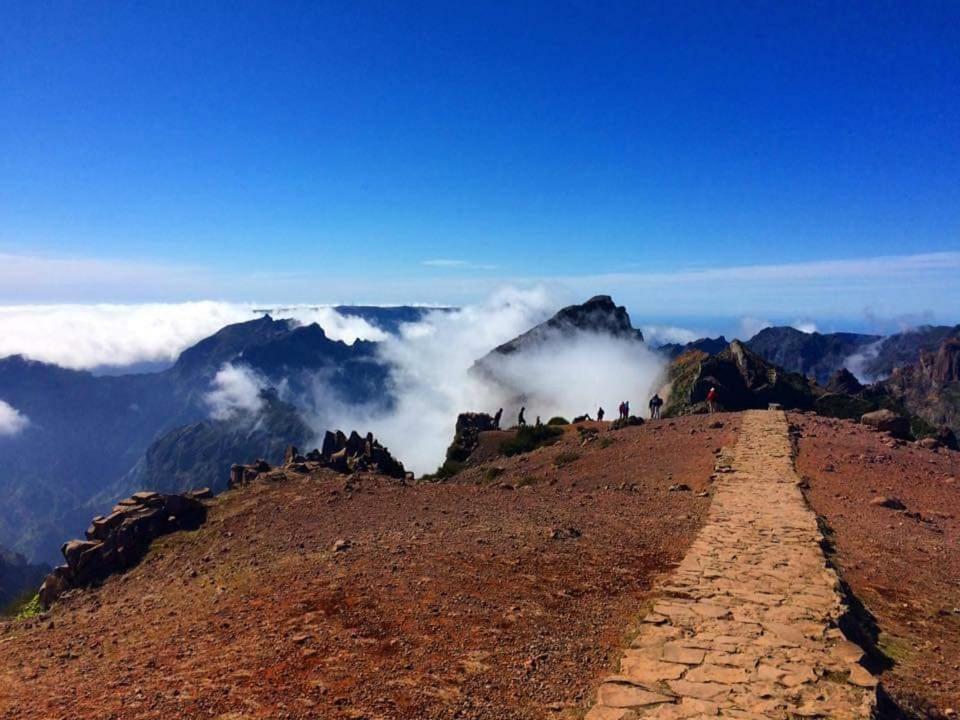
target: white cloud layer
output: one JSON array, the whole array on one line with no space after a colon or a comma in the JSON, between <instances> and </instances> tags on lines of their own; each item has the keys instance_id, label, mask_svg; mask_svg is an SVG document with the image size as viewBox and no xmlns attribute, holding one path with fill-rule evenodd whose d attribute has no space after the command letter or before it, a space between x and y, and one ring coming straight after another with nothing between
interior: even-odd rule
<instances>
[{"instance_id":1,"label":"white cloud layer","mask_svg":"<svg viewBox=\"0 0 960 720\"><path fill-rule=\"evenodd\" d=\"M257 373L247 367L224 364L212 381L213 390L203 397L210 409L210 417L220 420L229 420L241 414L254 415L262 409L264 402L260 394L268 385Z\"/></svg>"},{"instance_id":2,"label":"white cloud layer","mask_svg":"<svg viewBox=\"0 0 960 720\"><path fill-rule=\"evenodd\" d=\"M143 362L173 361L183 349L214 333L226 325L255 319L257 309L269 309L273 306L209 301L180 303L156 303L133 305L24 305L0 306L0 357L17 354L75 369L87 369L102 366L120 367ZM382 340L387 334L358 316L342 315L328 306L288 306L277 309L275 318L291 318L303 324L317 322L332 339L352 343L357 339Z\"/></svg>"},{"instance_id":3,"label":"white cloud layer","mask_svg":"<svg viewBox=\"0 0 960 720\"><path fill-rule=\"evenodd\" d=\"M457 414L468 411L494 412L504 406L504 424L512 422L520 408L507 390L494 386L469 371L474 362L496 347L549 317L563 302L543 287L528 291L504 290L483 303L467 306L457 311L431 313L420 322L403 326L400 336L387 338L381 349L382 358L392 366L391 382L397 399L395 408L386 414L378 408L350 407L338 401L319 377L314 387L312 424L319 434L328 429L372 431L412 470L419 474L436 470L453 435ZM621 400L628 399L641 408L660 373L660 360L650 351L635 344L592 335L584 335L545 346L538 351L508 358L500 367L504 377L529 396L527 414L531 423L538 414L546 421L552 415L594 414L600 403L610 414Z\"/></svg>"},{"instance_id":4,"label":"white cloud layer","mask_svg":"<svg viewBox=\"0 0 960 720\"><path fill-rule=\"evenodd\" d=\"M0 437L7 437L16 435L23 431L29 424L29 419L15 408L1 399L0 402Z\"/></svg>"}]
</instances>

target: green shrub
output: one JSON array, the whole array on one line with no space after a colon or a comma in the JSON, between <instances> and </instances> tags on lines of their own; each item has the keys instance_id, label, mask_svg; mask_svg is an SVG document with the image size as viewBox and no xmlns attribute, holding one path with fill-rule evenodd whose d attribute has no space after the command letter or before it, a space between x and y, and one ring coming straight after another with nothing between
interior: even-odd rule
<instances>
[{"instance_id":1,"label":"green shrub","mask_svg":"<svg viewBox=\"0 0 960 720\"><path fill-rule=\"evenodd\" d=\"M539 477L527 475L519 478L516 482L516 487L524 487L534 485L540 481Z\"/></svg>"},{"instance_id":2,"label":"green shrub","mask_svg":"<svg viewBox=\"0 0 960 720\"><path fill-rule=\"evenodd\" d=\"M447 460L432 474L422 475L421 480L429 482L444 481L454 476L464 469L465 463L460 462L453 460Z\"/></svg>"},{"instance_id":3,"label":"green shrub","mask_svg":"<svg viewBox=\"0 0 960 720\"><path fill-rule=\"evenodd\" d=\"M563 452L558 454L554 460L555 466L560 467L573 463L580 458L580 454L576 452Z\"/></svg>"},{"instance_id":4,"label":"green shrub","mask_svg":"<svg viewBox=\"0 0 960 720\"><path fill-rule=\"evenodd\" d=\"M561 416L556 416L551 418L547 423L547 425L556 426L569 425L569 421Z\"/></svg>"},{"instance_id":5,"label":"green shrub","mask_svg":"<svg viewBox=\"0 0 960 720\"><path fill-rule=\"evenodd\" d=\"M598 441L601 448L605 449L609 447L615 443L615 439L608 436L604 436Z\"/></svg>"},{"instance_id":6,"label":"green shrub","mask_svg":"<svg viewBox=\"0 0 960 720\"><path fill-rule=\"evenodd\" d=\"M515 436L501 443L500 448L501 453L507 456L511 456L530 452L537 448L555 443L563 433L562 429L548 425L538 427L530 426L520 427Z\"/></svg>"},{"instance_id":7,"label":"green shrub","mask_svg":"<svg viewBox=\"0 0 960 720\"><path fill-rule=\"evenodd\" d=\"M505 472L504 468L498 467L490 467L485 471L484 476L485 480L489 482L493 482Z\"/></svg>"},{"instance_id":8,"label":"green shrub","mask_svg":"<svg viewBox=\"0 0 960 720\"><path fill-rule=\"evenodd\" d=\"M910 415L910 431L914 438L918 440L927 437L934 437L937 433L937 428L923 418L915 415Z\"/></svg>"},{"instance_id":9,"label":"green shrub","mask_svg":"<svg viewBox=\"0 0 960 720\"><path fill-rule=\"evenodd\" d=\"M39 594L35 593L29 593L20 597L8 606L9 610L8 614L12 615L18 620L22 620L32 618L42 614L43 610L40 604Z\"/></svg>"}]
</instances>

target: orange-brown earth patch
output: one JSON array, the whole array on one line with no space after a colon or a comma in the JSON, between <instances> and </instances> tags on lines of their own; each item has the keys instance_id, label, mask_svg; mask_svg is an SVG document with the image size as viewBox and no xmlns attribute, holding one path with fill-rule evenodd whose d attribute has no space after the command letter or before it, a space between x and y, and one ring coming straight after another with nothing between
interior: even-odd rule
<instances>
[{"instance_id":1,"label":"orange-brown earth patch","mask_svg":"<svg viewBox=\"0 0 960 720\"><path fill-rule=\"evenodd\" d=\"M93 589L75 592L43 617L0 625L0 717L5 718L440 718L534 718L573 715L617 656L624 632L638 616L654 576L680 560L704 519L710 498L698 496L713 469L715 448L735 443L739 417L728 415L722 428L710 428L713 417L681 418L613 432L604 429L586 445L572 426L555 446L473 467L449 483L404 485L374 476L346 478L327 471L249 486L217 497L201 530L161 538L138 567ZM673 484L687 484L691 491L669 491Z\"/></svg>"},{"instance_id":2,"label":"orange-brown earth patch","mask_svg":"<svg viewBox=\"0 0 960 720\"><path fill-rule=\"evenodd\" d=\"M930 451L909 443L894 443L887 437L852 422L793 413L790 419L800 429L798 470L808 481L807 497L815 511L826 520L836 552L834 558L855 595L876 618L880 631L879 646L895 663L882 676L883 685L901 707L920 716L944 717L948 709L960 714L960 453L946 450ZM870 503L880 496L900 499L907 509L898 511Z\"/></svg>"}]
</instances>

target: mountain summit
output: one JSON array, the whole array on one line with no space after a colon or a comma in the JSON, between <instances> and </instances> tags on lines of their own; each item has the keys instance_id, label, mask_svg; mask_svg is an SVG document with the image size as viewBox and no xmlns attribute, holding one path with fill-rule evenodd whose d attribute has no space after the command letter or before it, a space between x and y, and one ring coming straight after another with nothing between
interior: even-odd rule
<instances>
[{"instance_id":1,"label":"mountain summit","mask_svg":"<svg viewBox=\"0 0 960 720\"><path fill-rule=\"evenodd\" d=\"M566 337L579 332L606 334L616 338L630 339L643 342L642 332L633 328L629 315L624 306L617 306L609 295L597 295L582 304L567 306L556 313L553 317L515 338L495 348L481 362L493 355L507 355L534 348L558 337Z\"/></svg>"}]
</instances>

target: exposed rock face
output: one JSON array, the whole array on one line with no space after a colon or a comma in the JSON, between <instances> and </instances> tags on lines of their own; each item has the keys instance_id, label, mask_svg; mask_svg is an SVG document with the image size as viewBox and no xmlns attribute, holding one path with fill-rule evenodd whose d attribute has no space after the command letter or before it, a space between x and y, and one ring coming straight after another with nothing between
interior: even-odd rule
<instances>
[{"instance_id":1,"label":"exposed rock face","mask_svg":"<svg viewBox=\"0 0 960 720\"><path fill-rule=\"evenodd\" d=\"M573 305L562 309L552 317L513 339L497 347L475 362L471 369L471 373L500 388L504 397L509 397L511 405L519 406L526 404L537 405L550 398L537 398L516 374L511 359L523 356L527 353L562 351L574 339L580 337L589 342L596 340L598 336L639 344L643 342L643 334L632 326L628 313L623 306L617 306L609 296L599 295L580 305Z\"/></svg>"},{"instance_id":2,"label":"exposed rock face","mask_svg":"<svg viewBox=\"0 0 960 720\"><path fill-rule=\"evenodd\" d=\"M841 368L834 373L830 378L827 384L826 388L829 392L836 393L841 393L851 395L855 395L863 390L863 386L851 372L845 368Z\"/></svg>"},{"instance_id":3,"label":"exposed rock face","mask_svg":"<svg viewBox=\"0 0 960 720\"><path fill-rule=\"evenodd\" d=\"M896 437L903 438L908 438L910 435L910 426L909 419L903 416L899 415L888 409L883 409L865 414L861 417L861 423L878 431L887 432Z\"/></svg>"},{"instance_id":4,"label":"exposed rock face","mask_svg":"<svg viewBox=\"0 0 960 720\"><path fill-rule=\"evenodd\" d=\"M304 472L323 467L345 474L360 472L373 472L404 480L408 476L402 463L395 459L386 447L382 446L371 433L361 437L355 430L348 437L340 430L326 432L321 449L315 449L302 456L296 446L289 445L284 455L284 467L295 472ZM272 472L275 468L263 459L252 464L232 466L228 486L232 489L249 483L261 476Z\"/></svg>"},{"instance_id":5,"label":"exposed rock face","mask_svg":"<svg viewBox=\"0 0 960 720\"><path fill-rule=\"evenodd\" d=\"M766 408L773 402L787 409L810 409L815 399L814 386L799 374L787 372L767 362L735 340L722 352L714 356L695 351L682 355L672 363L669 372L671 387L668 403L663 415L681 415L706 411L706 398L711 386L717 389L717 402L720 408L727 411Z\"/></svg>"},{"instance_id":6,"label":"exposed rock face","mask_svg":"<svg viewBox=\"0 0 960 720\"><path fill-rule=\"evenodd\" d=\"M479 433L486 431L491 431L497 429L494 419L491 415L484 413L461 413L457 419L454 439L448 449L446 455L447 461L462 462L467 460L479 444Z\"/></svg>"},{"instance_id":7,"label":"exposed rock face","mask_svg":"<svg viewBox=\"0 0 960 720\"><path fill-rule=\"evenodd\" d=\"M933 384L939 386L945 386L952 383L960 382L960 338L951 338L942 344L933 358L930 369L930 379Z\"/></svg>"},{"instance_id":8,"label":"exposed rock face","mask_svg":"<svg viewBox=\"0 0 960 720\"><path fill-rule=\"evenodd\" d=\"M921 417L934 426L949 426L955 431L960 429L960 337L950 337L941 343L935 352L921 351L916 363L895 369L888 379L878 384L912 413Z\"/></svg>"},{"instance_id":9,"label":"exposed rock face","mask_svg":"<svg viewBox=\"0 0 960 720\"><path fill-rule=\"evenodd\" d=\"M65 591L74 588L88 586L137 563L147 550L153 539L177 530L197 528L206 518L206 507L194 494L178 495L164 495L154 492L140 492L119 502L110 515L96 517L86 532L86 540L70 540L60 548L67 563L58 567L47 577L39 591L41 604L47 608ZM200 497L209 496L209 491L198 491Z\"/></svg>"},{"instance_id":10,"label":"exposed rock face","mask_svg":"<svg viewBox=\"0 0 960 720\"><path fill-rule=\"evenodd\" d=\"M568 338L578 333L593 333L607 335L612 337L643 342L643 336L640 331L633 328L628 314L625 308L614 303L610 296L599 295L580 305L574 305L563 308L551 318L517 337L497 347L474 364L474 371L478 371L495 374L495 364L498 356L504 356L536 348L558 339Z\"/></svg>"}]
</instances>

